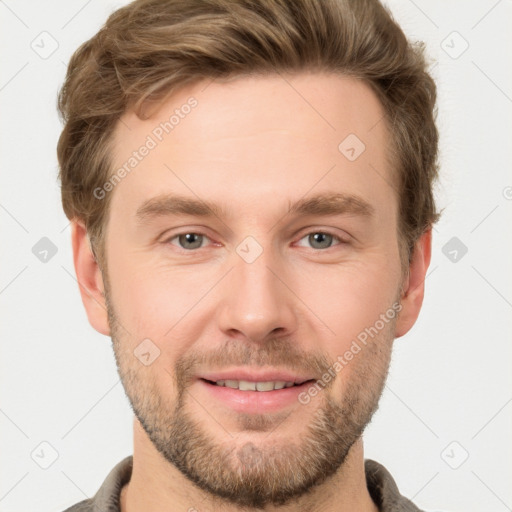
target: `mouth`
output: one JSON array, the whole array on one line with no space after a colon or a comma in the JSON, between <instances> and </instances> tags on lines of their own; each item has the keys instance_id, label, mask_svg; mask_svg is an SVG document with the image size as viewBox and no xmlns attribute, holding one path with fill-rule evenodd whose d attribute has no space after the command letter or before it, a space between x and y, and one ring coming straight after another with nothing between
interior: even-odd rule
<instances>
[{"instance_id":1,"label":"mouth","mask_svg":"<svg viewBox=\"0 0 512 512\"><path fill-rule=\"evenodd\" d=\"M244 380L222 379L215 381L203 378L200 379L208 384L221 387L225 387L242 391L247 391L268 392L288 388L301 386L308 382L312 383L314 379L294 381L281 381L277 380L273 381L252 381Z\"/></svg>"},{"instance_id":2,"label":"mouth","mask_svg":"<svg viewBox=\"0 0 512 512\"><path fill-rule=\"evenodd\" d=\"M299 376L286 372L268 372L264 374L259 374L240 371L232 372L203 375L197 379L199 393L196 398L204 397L204 404L214 404L237 413L248 413L252 414L275 413L301 404L300 397L317 380L306 376Z\"/></svg>"}]
</instances>

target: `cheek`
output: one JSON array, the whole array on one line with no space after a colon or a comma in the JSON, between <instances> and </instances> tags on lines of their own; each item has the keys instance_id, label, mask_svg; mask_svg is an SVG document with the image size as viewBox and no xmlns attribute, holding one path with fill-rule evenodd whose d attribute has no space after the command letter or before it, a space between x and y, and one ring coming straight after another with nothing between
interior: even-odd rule
<instances>
[{"instance_id":1,"label":"cheek","mask_svg":"<svg viewBox=\"0 0 512 512\"><path fill-rule=\"evenodd\" d=\"M148 267L144 265L137 267L132 260L130 266L119 265L111 278L113 290L112 299L118 321L117 335L125 371L131 372L132 378L131 396L139 396L139 405L152 400L144 394L154 395L160 400L168 406L177 399L177 385L174 372L175 363L190 347L190 340L199 339L202 322L197 322L198 310L192 307L200 299L187 286L183 286L185 280L190 283L190 278L184 277L179 278L177 273L150 272ZM147 352L152 361L146 366L142 358ZM140 389L147 390L140 395Z\"/></svg>"},{"instance_id":2,"label":"cheek","mask_svg":"<svg viewBox=\"0 0 512 512\"><path fill-rule=\"evenodd\" d=\"M339 355L344 353L356 337L367 328L373 327L382 315L389 311L397 298L397 292L399 284L398 270L391 269L386 262L365 260L364 262L356 262L347 266L319 268L314 272L309 274L307 280L303 280L301 287L302 291L299 296L303 297L306 303L313 313L320 320L319 329L325 328L325 333L324 339L328 344L331 357L335 358Z\"/></svg>"},{"instance_id":3,"label":"cheek","mask_svg":"<svg viewBox=\"0 0 512 512\"><path fill-rule=\"evenodd\" d=\"M332 369L336 375L333 396L341 399L354 393L360 393L363 401L372 402L388 369L394 336L394 326L397 315L396 305L398 281L390 275L390 267L384 264L373 266L365 263L364 267L354 266L329 276L327 290L322 291L317 288L311 298L311 307L329 328L322 340L326 352L335 364Z\"/></svg>"},{"instance_id":4,"label":"cheek","mask_svg":"<svg viewBox=\"0 0 512 512\"><path fill-rule=\"evenodd\" d=\"M147 255L130 254L130 257L119 258L115 269L111 272L112 300L119 322L130 332L130 344L136 345L146 338L152 340L160 349L165 358L174 358L186 349L187 340L197 339L204 324L202 303L202 299L218 278L215 269L204 267L203 271L196 268L175 267L162 263L162 259L152 258ZM115 260L114 253L111 258Z\"/></svg>"}]
</instances>

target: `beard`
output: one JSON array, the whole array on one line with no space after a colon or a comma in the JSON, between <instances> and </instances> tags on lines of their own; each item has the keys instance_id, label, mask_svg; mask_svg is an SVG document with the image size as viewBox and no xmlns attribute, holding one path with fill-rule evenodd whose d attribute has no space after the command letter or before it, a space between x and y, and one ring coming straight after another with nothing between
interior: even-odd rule
<instances>
[{"instance_id":1,"label":"beard","mask_svg":"<svg viewBox=\"0 0 512 512\"><path fill-rule=\"evenodd\" d=\"M253 440L240 441L230 434L232 439L224 443L211 434L211 422L205 422L191 414L190 405L197 402L188 389L199 368L225 367L229 365L272 366L306 371L320 378L333 364L326 356L298 351L296 343L275 339L259 345L230 340L216 350L205 352L190 351L176 361L172 376L177 396L173 402L166 396L151 369L157 366L143 367L133 353L134 343L122 328L105 289L107 308L115 357L118 371L133 412L156 449L171 464L212 499L242 507L261 509L268 505L282 506L300 498L341 471L351 448L360 438L375 412L387 379L396 319L392 319L351 361L348 377L343 377L344 367L311 402L314 408L308 425L299 419L297 426L297 442L275 435L280 424L304 405L299 403L291 412L271 414L236 414L237 432L257 432ZM329 391L344 380L342 397L336 401Z\"/></svg>"}]
</instances>

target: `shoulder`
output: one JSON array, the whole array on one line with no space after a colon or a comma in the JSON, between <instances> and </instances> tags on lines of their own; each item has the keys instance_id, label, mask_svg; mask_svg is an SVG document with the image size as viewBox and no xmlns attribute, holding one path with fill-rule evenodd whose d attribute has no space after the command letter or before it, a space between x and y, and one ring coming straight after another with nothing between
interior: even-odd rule
<instances>
[{"instance_id":1,"label":"shoulder","mask_svg":"<svg viewBox=\"0 0 512 512\"><path fill-rule=\"evenodd\" d=\"M92 512L94 509L94 500L91 498L84 500L70 507L63 511L64 512L86 512L90 511Z\"/></svg>"},{"instance_id":2,"label":"shoulder","mask_svg":"<svg viewBox=\"0 0 512 512\"><path fill-rule=\"evenodd\" d=\"M120 508L120 495L122 487L130 480L133 464L133 456L131 455L125 458L115 465L103 482L96 494L92 497L77 503L62 512L98 512L99 509L102 512L119 512Z\"/></svg>"},{"instance_id":3,"label":"shoulder","mask_svg":"<svg viewBox=\"0 0 512 512\"><path fill-rule=\"evenodd\" d=\"M370 459L365 459L365 471L368 490L373 500L379 508L379 512L424 512L411 501L400 494L397 484L390 473L382 464Z\"/></svg>"}]
</instances>

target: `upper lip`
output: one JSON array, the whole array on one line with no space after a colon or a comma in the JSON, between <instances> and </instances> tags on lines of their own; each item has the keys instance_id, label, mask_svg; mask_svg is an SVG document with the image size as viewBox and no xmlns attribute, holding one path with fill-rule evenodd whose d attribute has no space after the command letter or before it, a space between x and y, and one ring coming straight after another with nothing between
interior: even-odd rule
<instances>
[{"instance_id":1,"label":"upper lip","mask_svg":"<svg viewBox=\"0 0 512 512\"><path fill-rule=\"evenodd\" d=\"M197 377L214 382L221 380L229 380L255 382L273 382L277 381L292 382L295 384L301 384L314 378L313 376L300 374L284 370L269 370L265 371L245 369L230 369L232 370L215 371L202 373Z\"/></svg>"}]
</instances>

